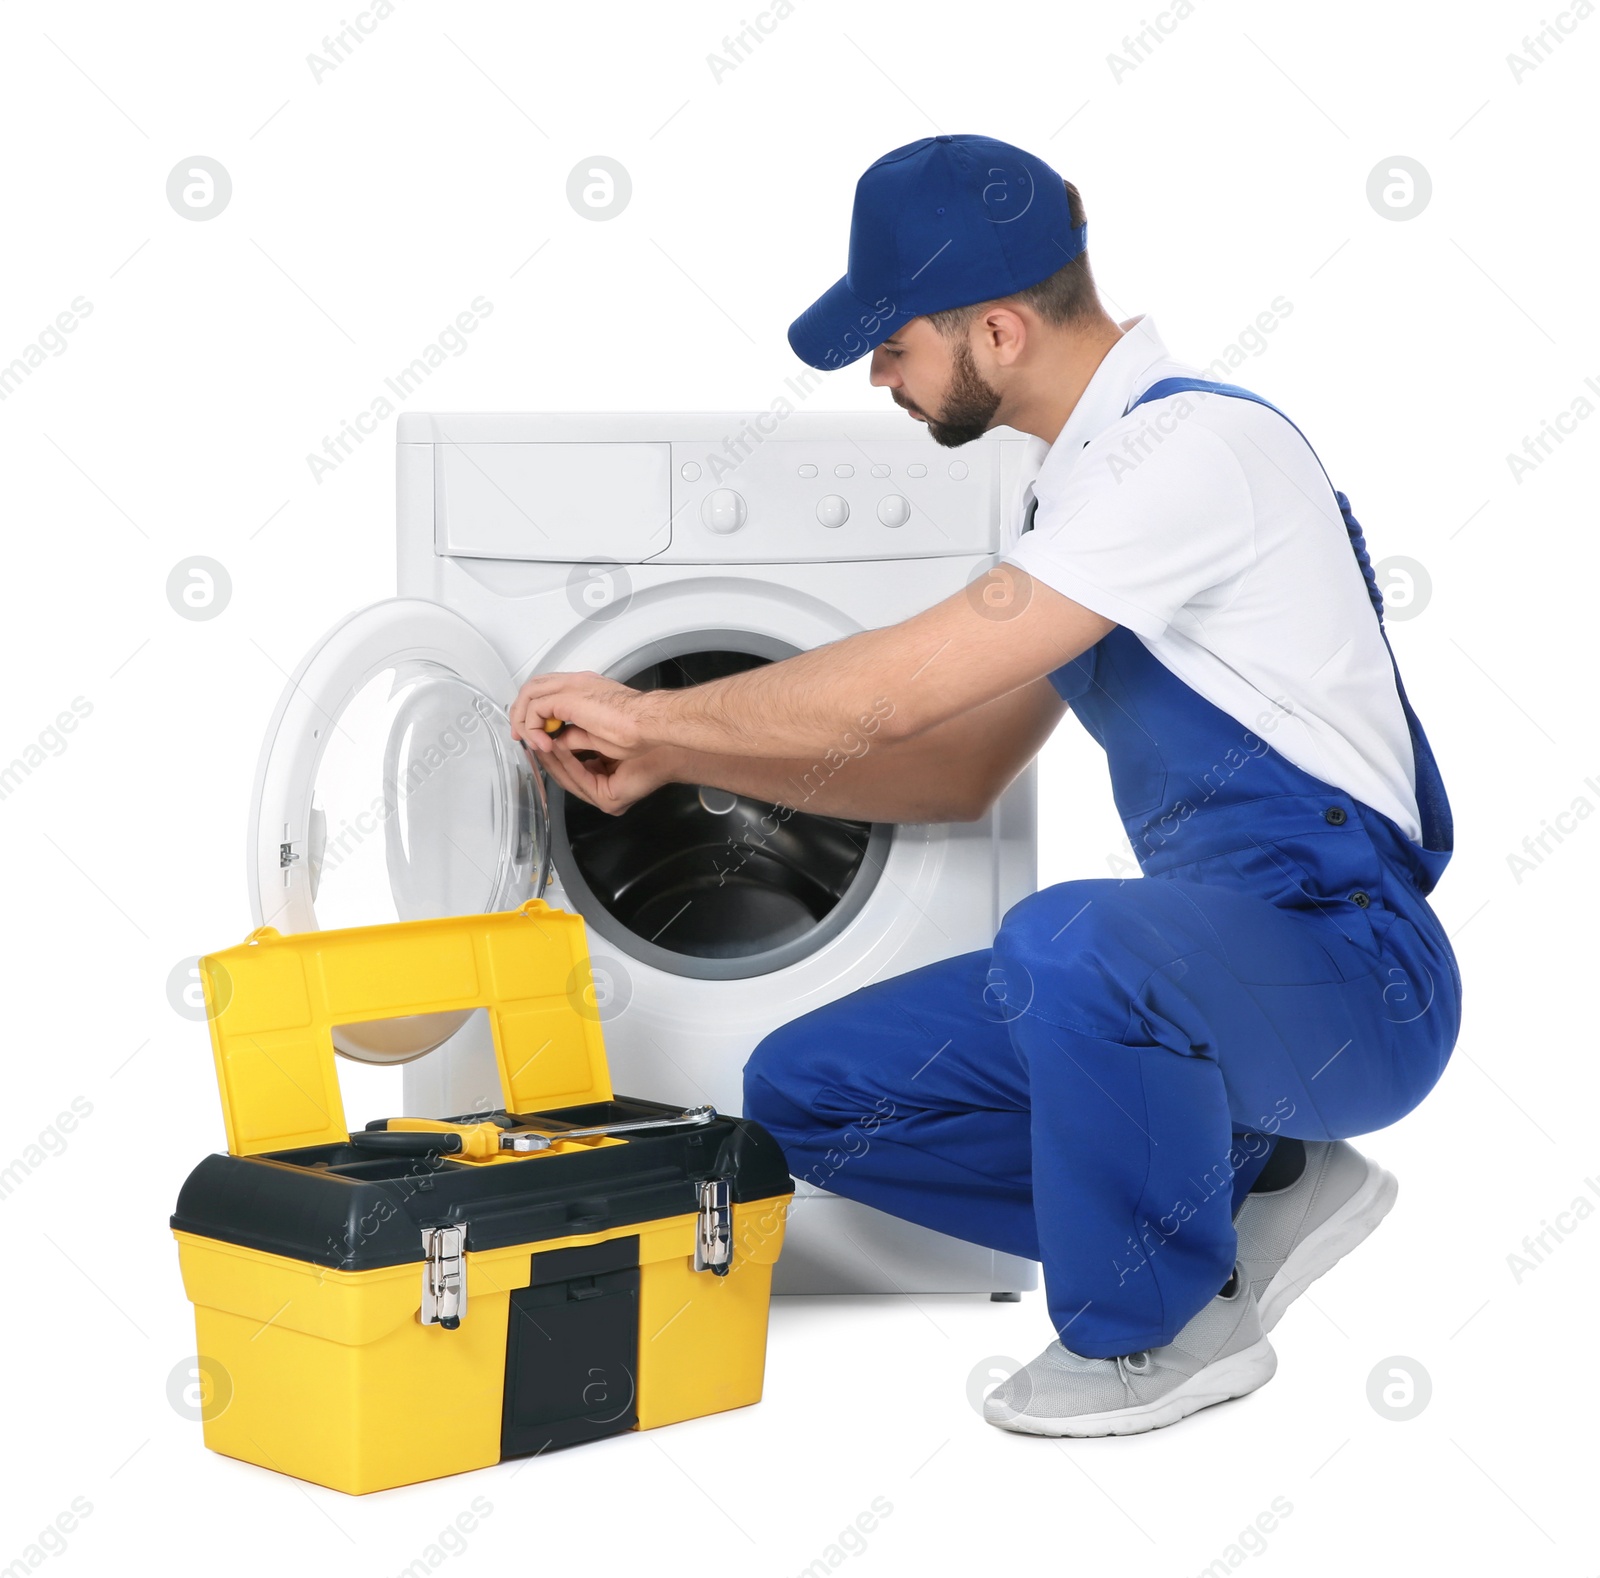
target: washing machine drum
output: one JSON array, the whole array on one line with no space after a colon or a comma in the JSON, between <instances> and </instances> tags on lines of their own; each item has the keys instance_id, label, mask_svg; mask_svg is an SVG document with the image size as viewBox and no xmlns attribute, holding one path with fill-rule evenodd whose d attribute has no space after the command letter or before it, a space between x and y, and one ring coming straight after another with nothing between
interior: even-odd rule
<instances>
[{"instance_id":1,"label":"washing machine drum","mask_svg":"<svg viewBox=\"0 0 1600 1578\"><path fill-rule=\"evenodd\" d=\"M636 936L689 956L708 958L745 957L779 948L813 932L842 900L861 867L872 825L792 812L784 809L712 788L673 783L616 820L587 806L567 804L567 834L588 884L610 913Z\"/></svg>"},{"instance_id":2,"label":"washing machine drum","mask_svg":"<svg viewBox=\"0 0 1600 1578\"><path fill-rule=\"evenodd\" d=\"M569 895L593 929L632 956L682 975L724 979L764 974L804 958L839 933L864 903L882 867L893 832L889 825L812 814L711 787L674 783L657 790L617 817L600 811L551 785L551 821L555 866ZM692 684L752 666L761 659L720 652L696 654L655 666L627 680L638 688Z\"/></svg>"}]
</instances>

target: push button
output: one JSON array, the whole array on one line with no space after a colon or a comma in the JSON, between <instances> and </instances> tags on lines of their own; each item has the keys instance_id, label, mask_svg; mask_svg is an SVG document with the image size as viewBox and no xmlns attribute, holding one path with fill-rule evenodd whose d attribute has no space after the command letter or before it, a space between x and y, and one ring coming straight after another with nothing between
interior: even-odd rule
<instances>
[{"instance_id":1,"label":"push button","mask_svg":"<svg viewBox=\"0 0 1600 1578\"><path fill-rule=\"evenodd\" d=\"M718 534L729 534L740 530L745 524L747 517L746 503L739 493L730 489L718 489L706 495L703 501L700 513L703 524L711 531Z\"/></svg>"},{"instance_id":2,"label":"push button","mask_svg":"<svg viewBox=\"0 0 1600 1578\"><path fill-rule=\"evenodd\" d=\"M1365 909L1371 902L1369 894L1364 891L1358 890L1350 894L1350 900L1359 907Z\"/></svg>"},{"instance_id":3,"label":"push button","mask_svg":"<svg viewBox=\"0 0 1600 1578\"><path fill-rule=\"evenodd\" d=\"M825 527L832 529L842 527L848 519L850 514L848 502L841 496L833 493L819 501L816 512L817 519Z\"/></svg>"},{"instance_id":4,"label":"push button","mask_svg":"<svg viewBox=\"0 0 1600 1578\"><path fill-rule=\"evenodd\" d=\"M1326 822L1334 826L1343 825L1347 820L1347 813L1341 806L1333 806L1326 809L1323 814Z\"/></svg>"},{"instance_id":5,"label":"push button","mask_svg":"<svg viewBox=\"0 0 1600 1578\"><path fill-rule=\"evenodd\" d=\"M888 527L897 528L906 524L910 517L911 509L908 501L902 495L892 494L883 498L878 504L877 512L880 522Z\"/></svg>"}]
</instances>

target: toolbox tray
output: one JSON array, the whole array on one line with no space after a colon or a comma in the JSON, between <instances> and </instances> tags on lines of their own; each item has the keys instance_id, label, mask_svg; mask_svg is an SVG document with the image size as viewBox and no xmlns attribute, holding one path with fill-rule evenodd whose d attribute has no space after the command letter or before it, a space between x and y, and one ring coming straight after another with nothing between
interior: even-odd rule
<instances>
[{"instance_id":1,"label":"toolbox tray","mask_svg":"<svg viewBox=\"0 0 1600 1578\"><path fill-rule=\"evenodd\" d=\"M487 1167L438 1155L426 1158L375 1155L347 1142L247 1156L212 1154L195 1166L179 1193L172 1229L342 1270L355 1271L421 1262L422 1227L468 1221L474 1251L593 1233L696 1212L700 1179L729 1178L733 1203L744 1204L790 1194L793 1186L780 1148L765 1130L748 1120L721 1115L697 1128L636 1132L625 1143L546 1155L523 1164ZM533 1114L542 1127L585 1127L634 1118L672 1115L677 1109L657 1102L616 1098ZM477 1113L446 1121L473 1123L506 1118L503 1112Z\"/></svg>"}]
</instances>

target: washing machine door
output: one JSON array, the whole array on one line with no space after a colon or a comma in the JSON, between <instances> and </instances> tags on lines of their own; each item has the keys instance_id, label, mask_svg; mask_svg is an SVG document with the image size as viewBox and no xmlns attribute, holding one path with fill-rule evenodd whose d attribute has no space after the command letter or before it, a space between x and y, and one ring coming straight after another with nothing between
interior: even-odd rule
<instances>
[{"instance_id":1,"label":"washing machine door","mask_svg":"<svg viewBox=\"0 0 1600 1578\"><path fill-rule=\"evenodd\" d=\"M425 600L393 599L355 613L335 627L304 657L279 700L265 739L256 777L249 834L249 892L256 923L295 932L506 910L543 893L550 876L548 809L543 774L509 730L507 707L515 692L511 674L487 640L458 615ZM404 1063L442 1045L470 1016L464 1011L338 1027L333 1034L337 1051L369 1063Z\"/></svg>"}]
</instances>

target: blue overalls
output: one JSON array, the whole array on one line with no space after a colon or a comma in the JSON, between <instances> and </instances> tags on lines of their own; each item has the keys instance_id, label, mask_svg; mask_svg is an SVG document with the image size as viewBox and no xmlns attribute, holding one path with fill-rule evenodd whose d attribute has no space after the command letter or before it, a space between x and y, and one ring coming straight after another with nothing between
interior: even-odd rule
<instances>
[{"instance_id":1,"label":"blue overalls","mask_svg":"<svg viewBox=\"0 0 1600 1578\"><path fill-rule=\"evenodd\" d=\"M1048 677L1107 755L1115 801L1145 880L1089 879L1053 884L1008 909L992 946L869 985L780 1027L759 1044L745 1067L746 1110L780 1139L795 1177L960 1238L1042 1262L1050 1315L1063 1345L1089 1358L1164 1346L1222 1288L1236 1259L1233 1213L1279 1137L1342 1139L1390 1125L1412 1109L1439 1080L1460 1028L1460 977L1449 940L1427 900L1454 847L1449 804L1431 749L1394 670L1414 749L1422 847L1387 816L1307 773L1178 679L1124 626ZM1268 402L1231 385L1168 378L1133 404L1194 390ZM1382 599L1348 500L1336 495L1381 627Z\"/></svg>"}]
</instances>

